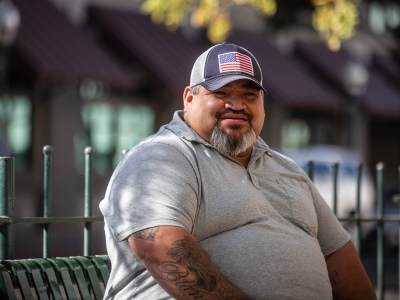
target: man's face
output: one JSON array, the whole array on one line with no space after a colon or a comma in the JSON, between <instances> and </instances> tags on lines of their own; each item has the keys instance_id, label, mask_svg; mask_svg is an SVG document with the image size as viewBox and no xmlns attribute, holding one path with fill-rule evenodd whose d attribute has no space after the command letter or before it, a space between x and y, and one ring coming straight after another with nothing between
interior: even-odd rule
<instances>
[{"instance_id":1,"label":"man's face","mask_svg":"<svg viewBox=\"0 0 400 300\"><path fill-rule=\"evenodd\" d=\"M193 94L188 87L184 91L184 118L191 128L197 132L202 138L217 147L216 143L227 143L229 147L235 148L234 152L228 151L222 151L235 156L252 145L257 137L260 133L263 126L265 116L264 111L264 95L262 90L256 85L248 80L239 80L228 84L217 90L213 91L200 87L198 94ZM238 145L244 141L243 145Z\"/></svg>"}]
</instances>

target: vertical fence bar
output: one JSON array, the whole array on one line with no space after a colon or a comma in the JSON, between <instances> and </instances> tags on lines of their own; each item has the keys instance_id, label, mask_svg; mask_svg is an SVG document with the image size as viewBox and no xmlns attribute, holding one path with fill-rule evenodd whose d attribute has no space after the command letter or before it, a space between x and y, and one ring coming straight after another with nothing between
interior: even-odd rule
<instances>
[{"instance_id":1,"label":"vertical fence bar","mask_svg":"<svg viewBox=\"0 0 400 300\"><path fill-rule=\"evenodd\" d=\"M379 162L376 167L377 173L377 218L377 279L377 291L378 295L377 296L379 300L384 299L384 288L385 290L384 281L384 266L385 262L384 255L384 240L383 207L384 206L383 199L383 178L384 164L381 162Z\"/></svg>"},{"instance_id":2,"label":"vertical fence bar","mask_svg":"<svg viewBox=\"0 0 400 300\"><path fill-rule=\"evenodd\" d=\"M338 192L337 194L338 188L338 176L339 164L340 163L336 162L332 164L333 180L333 208L332 208L335 215L337 216L338 212Z\"/></svg>"},{"instance_id":3,"label":"vertical fence bar","mask_svg":"<svg viewBox=\"0 0 400 300\"><path fill-rule=\"evenodd\" d=\"M52 213L52 156L53 148L47 144L43 149L44 159L44 206L43 217L46 218L51 217ZM43 229L43 257L47 258L51 256L51 223L45 223Z\"/></svg>"},{"instance_id":4,"label":"vertical fence bar","mask_svg":"<svg viewBox=\"0 0 400 300\"><path fill-rule=\"evenodd\" d=\"M398 297L400 300L400 227L398 223L398 241L397 241L399 246L398 247ZM400 164L398 167L398 193L394 196L393 201L394 202L399 206L400 204ZM398 212L399 214L399 210L398 208Z\"/></svg>"},{"instance_id":5,"label":"vertical fence bar","mask_svg":"<svg viewBox=\"0 0 400 300\"><path fill-rule=\"evenodd\" d=\"M311 180L312 182L314 179L314 162L312 161L308 161L307 164L307 173L309 177Z\"/></svg>"},{"instance_id":6,"label":"vertical fence bar","mask_svg":"<svg viewBox=\"0 0 400 300\"><path fill-rule=\"evenodd\" d=\"M9 217L11 221L7 224L0 224L0 259L14 259L14 241L13 234L14 200L14 158L10 157L0 157L0 215Z\"/></svg>"},{"instance_id":7,"label":"vertical fence bar","mask_svg":"<svg viewBox=\"0 0 400 300\"><path fill-rule=\"evenodd\" d=\"M93 149L90 147L85 147L85 182L84 205L84 217L90 217L92 213L92 159ZM91 249L91 240L92 222L85 222L84 233L84 255L86 256L90 255Z\"/></svg>"},{"instance_id":8,"label":"vertical fence bar","mask_svg":"<svg viewBox=\"0 0 400 300\"><path fill-rule=\"evenodd\" d=\"M355 220L356 224L355 231L355 246L360 255L361 253L361 233L360 235L361 229L361 193L362 177L363 165L361 162L357 167L356 171L357 171L356 193L356 203Z\"/></svg>"}]
</instances>

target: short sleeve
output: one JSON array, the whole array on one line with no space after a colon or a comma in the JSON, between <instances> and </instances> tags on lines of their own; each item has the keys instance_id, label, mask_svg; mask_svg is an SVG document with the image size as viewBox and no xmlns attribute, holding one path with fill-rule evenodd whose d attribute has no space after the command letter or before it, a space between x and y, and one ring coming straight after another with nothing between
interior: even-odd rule
<instances>
[{"instance_id":1,"label":"short sleeve","mask_svg":"<svg viewBox=\"0 0 400 300\"><path fill-rule=\"evenodd\" d=\"M325 257L326 256L334 252L343 246L351 239L350 234L346 231L333 212L316 188L314 184L310 180L311 192L313 197L315 209L317 214L318 224L318 232L317 237L320 244L321 250Z\"/></svg>"},{"instance_id":2,"label":"short sleeve","mask_svg":"<svg viewBox=\"0 0 400 300\"><path fill-rule=\"evenodd\" d=\"M100 209L108 223L112 232L117 240L123 240L133 233L150 227L167 225L182 227L191 232L197 210L199 185L196 174L195 160L187 153L172 145L158 142L149 142L139 146L127 154L116 169L111 179L104 198L100 204Z\"/></svg>"}]
</instances>

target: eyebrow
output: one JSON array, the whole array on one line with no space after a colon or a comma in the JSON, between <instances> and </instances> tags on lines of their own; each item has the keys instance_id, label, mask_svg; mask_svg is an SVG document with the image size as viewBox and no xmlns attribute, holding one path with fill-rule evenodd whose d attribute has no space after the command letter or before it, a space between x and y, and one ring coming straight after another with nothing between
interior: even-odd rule
<instances>
[{"instance_id":1,"label":"eyebrow","mask_svg":"<svg viewBox=\"0 0 400 300\"><path fill-rule=\"evenodd\" d=\"M248 80L240 84L240 87L252 89L259 90L261 90L261 88L255 83L251 81ZM225 87L231 87L232 85L232 83L229 83L224 86Z\"/></svg>"},{"instance_id":2,"label":"eyebrow","mask_svg":"<svg viewBox=\"0 0 400 300\"><path fill-rule=\"evenodd\" d=\"M261 90L261 89L258 85L253 82L249 81L251 82L245 82L247 83L243 84L244 87L252 89Z\"/></svg>"}]
</instances>

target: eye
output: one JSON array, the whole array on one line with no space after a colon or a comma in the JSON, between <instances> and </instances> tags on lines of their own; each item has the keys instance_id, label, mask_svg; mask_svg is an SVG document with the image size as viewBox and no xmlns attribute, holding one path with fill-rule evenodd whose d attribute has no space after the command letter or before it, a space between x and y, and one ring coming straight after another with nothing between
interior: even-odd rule
<instances>
[{"instance_id":1,"label":"eye","mask_svg":"<svg viewBox=\"0 0 400 300\"><path fill-rule=\"evenodd\" d=\"M254 100L258 98L258 93L254 91L246 91L248 92L244 93L244 97L249 100Z\"/></svg>"},{"instance_id":2,"label":"eye","mask_svg":"<svg viewBox=\"0 0 400 300\"><path fill-rule=\"evenodd\" d=\"M212 93L212 94L217 97L220 98L222 98L226 96L226 92L225 92L221 90L217 90Z\"/></svg>"}]
</instances>

